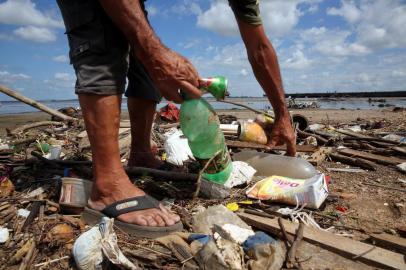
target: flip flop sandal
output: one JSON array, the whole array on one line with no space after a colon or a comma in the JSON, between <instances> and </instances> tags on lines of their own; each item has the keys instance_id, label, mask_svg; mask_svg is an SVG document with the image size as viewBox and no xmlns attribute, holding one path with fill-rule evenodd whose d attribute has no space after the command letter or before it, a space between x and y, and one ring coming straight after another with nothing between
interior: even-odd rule
<instances>
[{"instance_id":1,"label":"flip flop sandal","mask_svg":"<svg viewBox=\"0 0 406 270\"><path fill-rule=\"evenodd\" d=\"M115 202L107 206L101 211L94 210L88 207L85 208L82 214L82 218L88 225L92 226L98 224L103 216L104 217L115 218L114 222L115 225L130 235L135 237L156 238L167 235L173 232L181 231L183 228L182 222L179 222L171 226L160 227L150 226L144 226L132 224L120 221L116 219L119 216L123 214L142 210L155 208L159 209L159 201L148 195L143 196L140 196L126 199Z\"/></svg>"}]
</instances>

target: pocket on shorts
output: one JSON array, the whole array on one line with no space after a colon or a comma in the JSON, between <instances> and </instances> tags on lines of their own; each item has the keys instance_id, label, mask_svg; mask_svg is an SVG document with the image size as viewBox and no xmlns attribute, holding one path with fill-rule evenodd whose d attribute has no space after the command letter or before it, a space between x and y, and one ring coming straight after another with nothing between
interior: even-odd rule
<instances>
[{"instance_id":1,"label":"pocket on shorts","mask_svg":"<svg viewBox=\"0 0 406 270\"><path fill-rule=\"evenodd\" d=\"M91 0L58 0L63 3L60 6L66 29L70 50L69 54L71 63L75 64L80 58L84 58L90 54L102 54L106 52L105 30L102 20L102 10L97 1Z\"/></svg>"}]
</instances>

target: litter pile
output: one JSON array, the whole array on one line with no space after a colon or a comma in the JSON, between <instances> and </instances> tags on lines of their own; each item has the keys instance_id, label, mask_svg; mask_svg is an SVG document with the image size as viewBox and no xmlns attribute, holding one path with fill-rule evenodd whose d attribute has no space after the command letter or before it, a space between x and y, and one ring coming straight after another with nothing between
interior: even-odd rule
<instances>
[{"instance_id":1,"label":"litter pile","mask_svg":"<svg viewBox=\"0 0 406 270\"><path fill-rule=\"evenodd\" d=\"M183 172L170 172L138 167L126 168L127 173L136 184L171 208L181 216L185 231L154 239L137 239L113 226L113 220L105 218L97 225L89 228L79 217L92 183L92 158L89 141L79 112L71 110L76 120L38 122L24 125L8 131L7 137L2 139L0 146L0 269L100 269L114 265L127 269L270 269L292 268L297 269L320 268L369 269L379 268L406 269L404 255L406 251L405 229L405 193L406 181L402 174L406 172L406 122L375 121L370 122L360 119L355 123L308 123L305 117L292 119L296 127L299 159L283 156L286 146L278 146L271 151L266 148L267 136L265 131L273 121L260 116L251 121L220 115L222 131L233 162L232 183L220 184L202 180L203 166L194 157L179 127L179 114L173 105L163 109L154 125L152 138L156 144L156 154L162 159L182 167ZM124 165L128 157L131 139L129 122L123 120L120 125L120 153ZM357 202L369 199L375 203L383 199L387 205L372 205L373 210ZM391 174L396 176L398 183L386 181L386 177ZM376 212L375 217L364 217L363 213ZM374 226L364 224L376 220ZM391 210L379 210L384 206Z\"/></svg>"}]
</instances>

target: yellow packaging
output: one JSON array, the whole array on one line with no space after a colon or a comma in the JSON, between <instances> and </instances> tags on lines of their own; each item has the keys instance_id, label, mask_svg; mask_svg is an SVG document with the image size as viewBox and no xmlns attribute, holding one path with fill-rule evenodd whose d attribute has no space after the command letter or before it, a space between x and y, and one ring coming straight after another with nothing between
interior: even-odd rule
<instances>
[{"instance_id":1,"label":"yellow packaging","mask_svg":"<svg viewBox=\"0 0 406 270\"><path fill-rule=\"evenodd\" d=\"M295 179L278 176L272 176L264 179L258 182L252 187L246 193L249 198L253 198L261 200L267 200L294 205L306 205L306 207L316 209L320 207L320 206L328 196L328 189L324 174L318 174L309 179Z\"/></svg>"}]
</instances>

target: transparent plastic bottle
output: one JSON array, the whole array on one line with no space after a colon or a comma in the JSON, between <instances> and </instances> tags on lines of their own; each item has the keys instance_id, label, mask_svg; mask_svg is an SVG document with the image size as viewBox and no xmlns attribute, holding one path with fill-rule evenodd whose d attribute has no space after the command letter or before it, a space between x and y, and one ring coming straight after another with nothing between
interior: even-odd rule
<instances>
[{"instance_id":1,"label":"transparent plastic bottle","mask_svg":"<svg viewBox=\"0 0 406 270\"><path fill-rule=\"evenodd\" d=\"M298 179L307 179L312 177L317 174L316 169L310 163L303 159L299 158L279 155L275 155L261 152L253 151L243 151L233 155L233 159L239 161L243 161L247 163L257 170L256 175L261 176L270 176L275 175Z\"/></svg>"}]
</instances>

